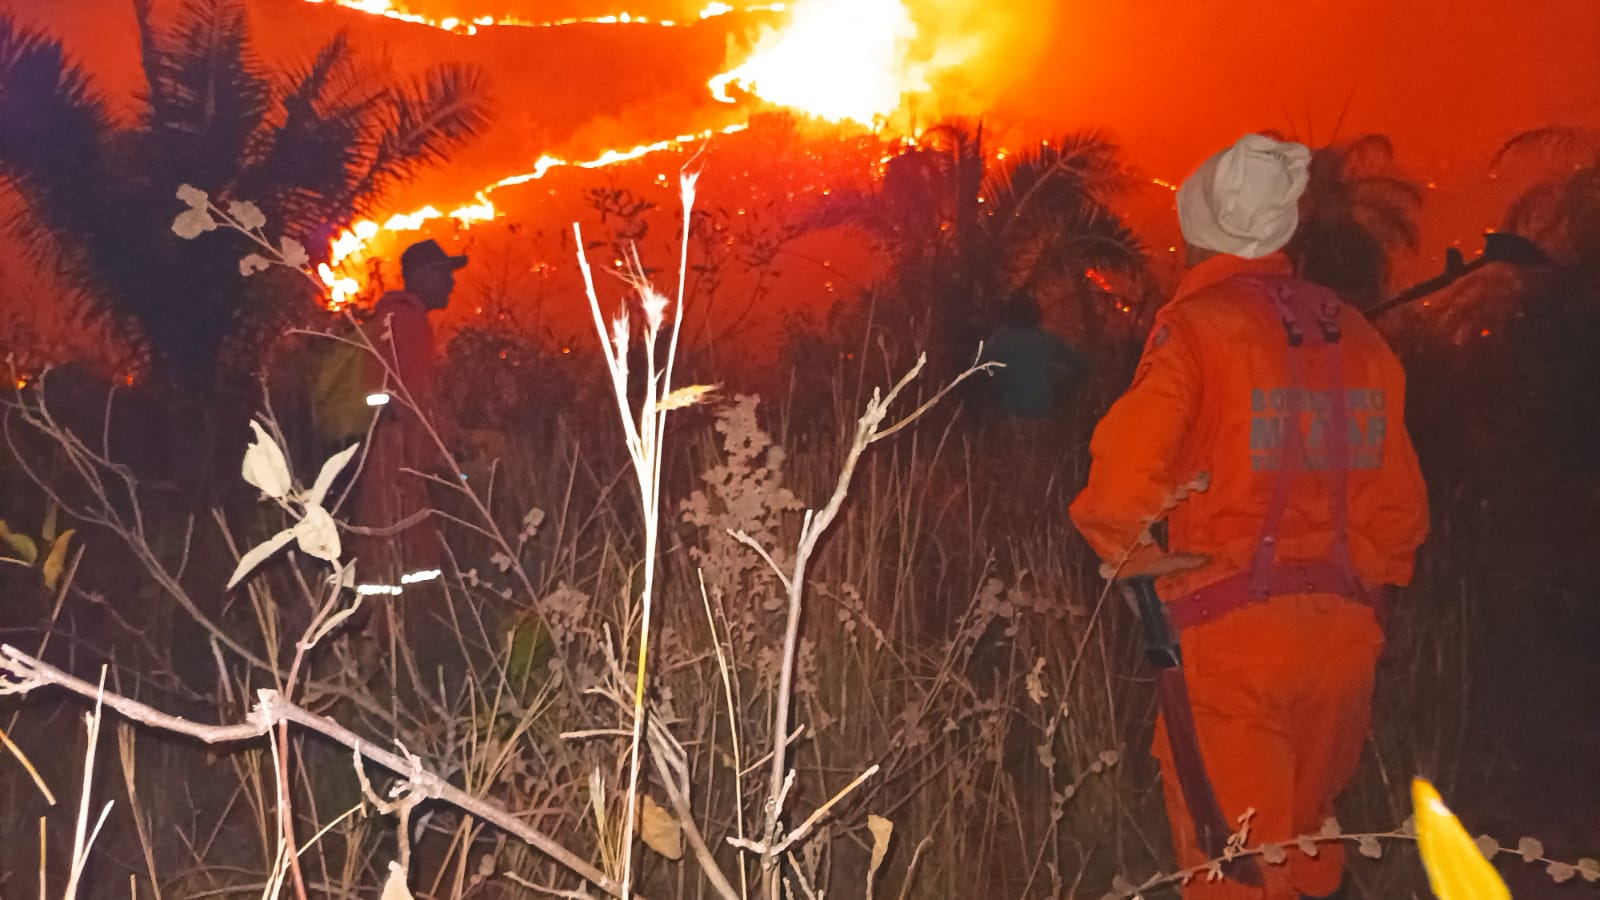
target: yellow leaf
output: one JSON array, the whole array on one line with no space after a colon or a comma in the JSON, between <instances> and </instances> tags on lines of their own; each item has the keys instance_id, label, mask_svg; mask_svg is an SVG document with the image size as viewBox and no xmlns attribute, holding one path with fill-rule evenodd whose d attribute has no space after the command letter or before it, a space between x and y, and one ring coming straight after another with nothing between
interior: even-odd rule
<instances>
[{"instance_id":1,"label":"yellow leaf","mask_svg":"<svg viewBox=\"0 0 1600 900\"><path fill-rule=\"evenodd\" d=\"M381 895L381 900L414 900L406 882L405 873L398 862L390 862L389 867L389 874Z\"/></svg>"},{"instance_id":2,"label":"yellow leaf","mask_svg":"<svg viewBox=\"0 0 1600 900\"><path fill-rule=\"evenodd\" d=\"M76 530L66 529L60 533L50 545L50 549L42 568L43 578L46 586L53 591L56 587L64 568L69 542Z\"/></svg>"},{"instance_id":3,"label":"yellow leaf","mask_svg":"<svg viewBox=\"0 0 1600 900\"><path fill-rule=\"evenodd\" d=\"M676 860L680 859L683 853L681 825L674 817L659 806L647 793L642 799L639 833L645 844L667 859Z\"/></svg>"},{"instance_id":4,"label":"yellow leaf","mask_svg":"<svg viewBox=\"0 0 1600 900\"><path fill-rule=\"evenodd\" d=\"M702 402L707 402L716 391L716 385L690 385L673 390L656 403L656 412L687 407Z\"/></svg>"},{"instance_id":5,"label":"yellow leaf","mask_svg":"<svg viewBox=\"0 0 1600 900\"><path fill-rule=\"evenodd\" d=\"M31 566L37 561L38 555L37 545L31 538L24 534L12 532L8 527L4 520L0 520L0 539L10 546L18 559Z\"/></svg>"},{"instance_id":6,"label":"yellow leaf","mask_svg":"<svg viewBox=\"0 0 1600 900\"><path fill-rule=\"evenodd\" d=\"M1445 805L1436 790L1425 779L1413 779L1413 799L1419 849L1433 889L1439 900L1510 900L1510 893L1494 868L1481 853L1461 824Z\"/></svg>"},{"instance_id":7,"label":"yellow leaf","mask_svg":"<svg viewBox=\"0 0 1600 900\"><path fill-rule=\"evenodd\" d=\"M873 838L873 845L870 866L870 871L874 873L879 869L888 851L893 830L893 823L888 819L875 815L869 814L867 824Z\"/></svg>"}]
</instances>

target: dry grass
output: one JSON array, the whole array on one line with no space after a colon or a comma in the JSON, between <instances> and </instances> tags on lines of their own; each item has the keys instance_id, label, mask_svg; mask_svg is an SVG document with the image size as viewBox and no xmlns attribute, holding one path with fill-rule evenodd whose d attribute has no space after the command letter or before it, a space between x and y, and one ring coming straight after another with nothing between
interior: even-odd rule
<instances>
[{"instance_id":1,"label":"dry grass","mask_svg":"<svg viewBox=\"0 0 1600 900\"><path fill-rule=\"evenodd\" d=\"M563 408L522 397L540 411L476 438L494 457L461 461L467 482L435 481L435 519L451 548L448 578L378 600L330 635L322 628L352 601L324 583L328 565L300 555L267 566L231 596L220 590L239 552L292 523L239 492L211 517L185 515L112 459L106 441L79 438L41 402L49 387L18 393L6 420L10 458L89 536L89 562L48 595L11 566L3 570L37 595L45 633L6 636L78 672L108 661L111 689L207 722L238 723L264 688L340 724L405 762L388 774L311 731L275 730L276 741L206 749L145 732L120 744L124 789L139 819L111 816L91 858L85 895L142 893L191 898L237 895L375 896L399 859L415 897L578 896L596 888L651 897L794 895L933 897L1098 896L1170 867L1157 773L1146 752L1153 713L1128 612L1108 598L1064 511L1081 478L1088 425L1123 380L1111 372L1090 389L1070 422L1033 432L982 420L973 393L959 393L886 441L860 431L873 389L893 386L910 361L864 352L853 377L821 378L828 391L763 403L730 385L717 405L659 418L659 399L616 377L623 416L639 423L630 449L591 412L612 398L580 392ZM1395 828L1411 773L1424 770L1446 785L1464 742L1476 592L1439 553L1396 628L1398 662L1386 669L1374 749L1351 815L1358 839ZM56 785L83 759L63 703L20 705L3 728ZM585 875L422 790L430 772L569 850L594 873ZM39 815L64 836L83 821L49 810L26 770L0 758L0 833L30 834ZM34 890L19 874L39 868L26 841L0 842L0 895ZM1416 868L1372 862L1360 877L1393 897L1417 888ZM936 398L939 384L904 381L903 412ZM74 877L82 853L46 859L51 884ZM802 510L828 510L838 513L824 534ZM643 849L633 850L632 810L643 808ZM462 373L481 374L485 360L456 359ZM279 421L295 421L291 401L278 398Z\"/></svg>"}]
</instances>

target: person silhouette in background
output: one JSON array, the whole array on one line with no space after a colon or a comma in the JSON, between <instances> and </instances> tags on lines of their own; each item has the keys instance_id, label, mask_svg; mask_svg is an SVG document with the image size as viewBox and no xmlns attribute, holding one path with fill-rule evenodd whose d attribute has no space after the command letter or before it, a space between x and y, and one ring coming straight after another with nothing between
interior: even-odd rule
<instances>
[{"instance_id":1,"label":"person silhouette in background","mask_svg":"<svg viewBox=\"0 0 1600 900\"><path fill-rule=\"evenodd\" d=\"M999 409L1003 416L1012 420L1042 421L1053 418L1058 411L1063 388L1086 373L1087 364L1078 351L1060 337L1043 327L1041 313L1035 297L1024 289L1012 293L1001 318L1001 323L985 344L983 360L1005 365L994 373Z\"/></svg>"},{"instance_id":2,"label":"person silhouette in background","mask_svg":"<svg viewBox=\"0 0 1600 900\"><path fill-rule=\"evenodd\" d=\"M1088 370L1083 357L1066 341L1043 326L1040 308L1032 293L1020 289L1012 294L1002 312L1000 323L983 347L983 361L999 363L1004 367L992 370L990 409L998 416L1000 441L993 451L999 470L990 487L1002 493L1007 504L1028 506L1047 502L1053 482L1061 473L1056 449L1067 439L1060 431L1066 418L1061 415L1064 390Z\"/></svg>"},{"instance_id":3,"label":"person silhouette in background","mask_svg":"<svg viewBox=\"0 0 1600 900\"><path fill-rule=\"evenodd\" d=\"M448 254L432 239L410 245L400 257L404 289L385 293L376 304L365 329L388 369L370 380L385 387L369 401L383 404L355 495L357 522L370 527L394 528L430 508L427 484L421 473L455 477L441 446L458 447L458 430L452 411L438 400L438 354L430 313L446 310L455 287L455 273L467 264L467 257ZM440 569L442 554L437 530L422 521L399 530L399 534L369 546L357 572L362 581L380 580L395 585Z\"/></svg>"}]
</instances>

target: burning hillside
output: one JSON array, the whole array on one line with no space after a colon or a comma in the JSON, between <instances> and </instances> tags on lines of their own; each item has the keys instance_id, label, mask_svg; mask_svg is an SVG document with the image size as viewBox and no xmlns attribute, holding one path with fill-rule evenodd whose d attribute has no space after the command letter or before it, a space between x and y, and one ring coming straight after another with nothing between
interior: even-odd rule
<instances>
[{"instance_id":1,"label":"burning hillside","mask_svg":"<svg viewBox=\"0 0 1600 900\"><path fill-rule=\"evenodd\" d=\"M867 129L884 123L915 100L933 92L932 79L963 62L975 45L975 36L942 47L928 42L903 0L800 0L794 2L741 7L739 11L779 14L776 24L763 24L751 47L729 51L739 61L707 82L708 91L720 103L747 108L780 107L831 122L850 122ZM332 239L328 261L319 268L334 304L346 302L362 289L354 272L387 235L415 232L438 220L451 220L464 229L502 214L491 195L498 189L537 180L556 167L602 168L744 129L748 123L736 121L685 134L599 150L589 157L572 159L544 152L525 167L504 175L451 203L427 203L414 209L356 222ZM627 13L541 20L484 15L471 18L430 16L389 0L307 0L437 29L464 37L476 37L494 29L533 29L606 25L636 28L678 28L680 20ZM691 22L728 16L735 8L715 1L698 11ZM714 112L701 117L727 118Z\"/></svg>"}]
</instances>

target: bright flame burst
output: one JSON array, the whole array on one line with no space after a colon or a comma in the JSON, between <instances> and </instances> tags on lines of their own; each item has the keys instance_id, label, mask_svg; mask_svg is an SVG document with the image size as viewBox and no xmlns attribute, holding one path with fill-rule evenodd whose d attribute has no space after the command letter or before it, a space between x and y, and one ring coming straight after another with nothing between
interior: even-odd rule
<instances>
[{"instance_id":1,"label":"bright flame burst","mask_svg":"<svg viewBox=\"0 0 1600 900\"><path fill-rule=\"evenodd\" d=\"M726 89L733 83L771 103L791 107L833 122L852 121L869 126L878 118L898 111L906 95L929 91L927 66L913 62L908 51L919 30L902 0L800 0L793 7L791 23L780 29L769 30L760 38L750 58L736 68L710 80L713 96L724 102L733 102Z\"/></svg>"}]
</instances>

